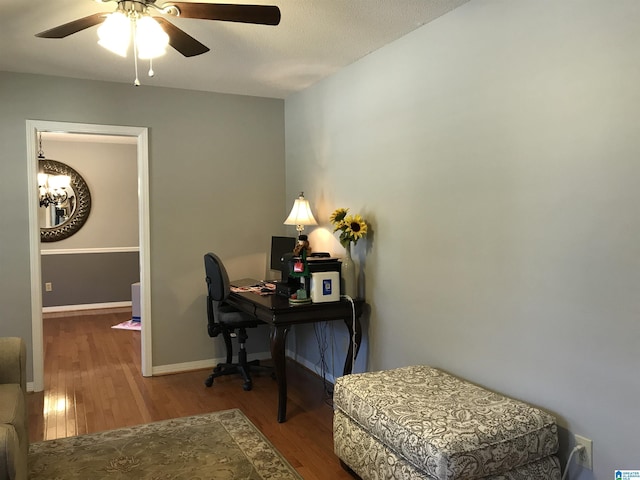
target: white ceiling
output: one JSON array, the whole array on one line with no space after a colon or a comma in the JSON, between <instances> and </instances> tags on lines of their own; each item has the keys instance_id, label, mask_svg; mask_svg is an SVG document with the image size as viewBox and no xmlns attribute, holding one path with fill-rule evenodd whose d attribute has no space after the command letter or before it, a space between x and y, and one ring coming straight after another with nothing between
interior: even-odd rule
<instances>
[{"instance_id":1,"label":"white ceiling","mask_svg":"<svg viewBox=\"0 0 640 480\"><path fill-rule=\"evenodd\" d=\"M462 0L224 0L220 3L241 3L278 5L283 19L278 27L170 17L166 18L211 49L208 53L187 59L171 48L164 57L154 61L155 77L147 77L148 62L141 61L139 75L142 85L149 85L277 98L283 98L310 85L468 1ZM116 3L101 4L91 0L0 0L0 70L119 82L132 84L135 77L132 56L123 59L97 45L97 27L92 27L63 39L45 39L34 37L36 33L94 13L115 11Z\"/></svg>"}]
</instances>

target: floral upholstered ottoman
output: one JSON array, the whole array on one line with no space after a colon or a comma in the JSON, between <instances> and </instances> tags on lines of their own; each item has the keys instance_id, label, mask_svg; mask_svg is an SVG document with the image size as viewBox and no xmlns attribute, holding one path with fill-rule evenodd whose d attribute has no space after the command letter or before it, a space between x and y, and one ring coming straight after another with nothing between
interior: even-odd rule
<instances>
[{"instance_id":1,"label":"floral upholstered ottoman","mask_svg":"<svg viewBox=\"0 0 640 480\"><path fill-rule=\"evenodd\" d=\"M337 379L334 392L334 451L344 464L363 479L496 480L559 480L561 476L559 461L555 455L558 448L557 426L554 416L527 404L495 393L431 367L425 366L412 366L390 370L349 375Z\"/></svg>"}]
</instances>

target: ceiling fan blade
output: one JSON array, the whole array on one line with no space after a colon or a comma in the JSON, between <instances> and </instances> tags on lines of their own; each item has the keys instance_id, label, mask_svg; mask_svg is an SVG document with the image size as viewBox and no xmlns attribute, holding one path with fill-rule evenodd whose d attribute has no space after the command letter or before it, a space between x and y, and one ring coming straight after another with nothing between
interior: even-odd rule
<instances>
[{"instance_id":1,"label":"ceiling fan blade","mask_svg":"<svg viewBox=\"0 0 640 480\"><path fill-rule=\"evenodd\" d=\"M281 17L280 9L276 6L260 5L225 4L194 3L178 2L170 2L161 7L176 6L180 11L179 17L247 23L270 25L278 25L280 21Z\"/></svg>"},{"instance_id":2,"label":"ceiling fan blade","mask_svg":"<svg viewBox=\"0 0 640 480\"><path fill-rule=\"evenodd\" d=\"M199 55L208 52L210 49L182 30L166 20L160 17L153 17L163 28L169 37L169 43L173 48L186 57L190 57Z\"/></svg>"},{"instance_id":3,"label":"ceiling fan blade","mask_svg":"<svg viewBox=\"0 0 640 480\"><path fill-rule=\"evenodd\" d=\"M109 13L97 13L53 28L36 34L37 37L44 38L62 38L98 24L102 22Z\"/></svg>"}]
</instances>

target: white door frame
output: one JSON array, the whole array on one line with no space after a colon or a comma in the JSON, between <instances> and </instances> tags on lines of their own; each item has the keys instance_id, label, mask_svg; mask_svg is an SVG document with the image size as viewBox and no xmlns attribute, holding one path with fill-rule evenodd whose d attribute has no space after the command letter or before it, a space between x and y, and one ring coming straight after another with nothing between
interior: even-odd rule
<instances>
[{"instance_id":1,"label":"white door frame","mask_svg":"<svg viewBox=\"0 0 640 480\"><path fill-rule=\"evenodd\" d=\"M151 314L150 257L149 194L148 129L144 127L134 127L31 120L26 120L27 144L27 161L29 216L32 329L32 344L33 386L35 391L42 391L44 387L44 348L43 339L40 243L40 229L38 221L37 184L38 161L37 156L37 132L57 132L137 137L138 206L139 218L140 268L140 304L142 321L141 344L141 368L143 376L152 376Z\"/></svg>"}]
</instances>

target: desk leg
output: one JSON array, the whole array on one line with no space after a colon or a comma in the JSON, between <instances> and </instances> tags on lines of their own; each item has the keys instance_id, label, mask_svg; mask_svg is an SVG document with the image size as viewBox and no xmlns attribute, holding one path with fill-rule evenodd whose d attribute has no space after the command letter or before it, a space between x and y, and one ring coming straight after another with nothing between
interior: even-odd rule
<instances>
[{"instance_id":1,"label":"desk leg","mask_svg":"<svg viewBox=\"0 0 640 480\"><path fill-rule=\"evenodd\" d=\"M354 335L352 321L353 323L353 319L345 319L345 323L347 327L349 334L349 346L346 357L344 366L343 375L351 374L354 366L352 360L357 357L360 347L362 335L362 329L359 317L355 319L355 356L354 358L353 352L354 344L353 346Z\"/></svg>"},{"instance_id":2,"label":"desk leg","mask_svg":"<svg viewBox=\"0 0 640 480\"><path fill-rule=\"evenodd\" d=\"M277 419L280 424L286 421L287 393L286 365L285 352L285 343L288 330L288 326L272 326L270 336L271 355L274 366L278 388L278 414Z\"/></svg>"}]
</instances>

